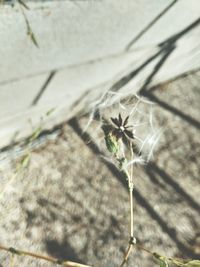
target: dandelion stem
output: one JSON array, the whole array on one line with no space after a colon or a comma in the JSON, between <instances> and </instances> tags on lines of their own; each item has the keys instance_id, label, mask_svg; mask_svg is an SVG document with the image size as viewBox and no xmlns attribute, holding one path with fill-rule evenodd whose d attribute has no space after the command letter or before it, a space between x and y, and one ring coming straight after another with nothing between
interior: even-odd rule
<instances>
[{"instance_id":1,"label":"dandelion stem","mask_svg":"<svg viewBox=\"0 0 200 267\"><path fill-rule=\"evenodd\" d=\"M130 208L130 240L129 245L124 255L123 261L122 262L120 266L121 267L123 267L127 261L131 251L133 247L133 242L134 238L133 233L133 186L132 186L130 187L129 188L129 192Z\"/></svg>"},{"instance_id":2,"label":"dandelion stem","mask_svg":"<svg viewBox=\"0 0 200 267\"><path fill-rule=\"evenodd\" d=\"M133 238L133 191L131 188L129 191L130 197L129 195L130 201L130 237Z\"/></svg>"},{"instance_id":3,"label":"dandelion stem","mask_svg":"<svg viewBox=\"0 0 200 267\"><path fill-rule=\"evenodd\" d=\"M124 255L123 261L122 262L120 266L121 267L123 267L127 261L131 251L133 247L134 242L133 227L133 190L134 186L133 181L133 166L131 163L130 170L130 175L128 171L126 171L126 173L128 180L129 193L130 209L130 238L129 245ZM130 142L131 159L132 161L134 156L133 154L132 143Z\"/></svg>"},{"instance_id":4,"label":"dandelion stem","mask_svg":"<svg viewBox=\"0 0 200 267\"><path fill-rule=\"evenodd\" d=\"M131 168L130 172L129 183L129 191L130 207L130 237L133 238L133 186L134 188L133 179L133 164L131 164L130 168ZM130 142L131 158L132 161L134 156L133 154L132 143Z\"/></svg>"}]
</instances>

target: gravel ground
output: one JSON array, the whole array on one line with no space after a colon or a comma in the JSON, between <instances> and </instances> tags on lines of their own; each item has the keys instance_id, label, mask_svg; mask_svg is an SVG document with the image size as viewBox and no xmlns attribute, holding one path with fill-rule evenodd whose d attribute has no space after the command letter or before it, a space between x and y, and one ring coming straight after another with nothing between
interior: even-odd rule
<instances>
[{"instance_id":1,"label":"gravel ground","mask_svg":"<svg viewBox=\"0 0 200 267\"><path fill-rule=\"evenodd\" d=\"M119 266L129 239L129 200L126 182L115 167L100 156L99 143L95 141L92 131L96 125L90 127L85 135L81 135L81 130L89 118L84 117L80 119L73 119L64 125L62 134L55 139L47 142L32 152L31 161L27 169L21 174L15 175L13 163L2 167L0 174L4 191L0 193L0 244L51 255L62 259L66 259L88 264L94 266ZM155 149L154 158L146 166L138 166L134 168L135 189L134 194L134 232L138 242L145 247L161 254L173 257L200 258L200 186L199 170L200 162L200 140L199 131L200 127L199 114L200 92L199 88L200 80L200 72L196 72L155 88L148 93L148 98L156 103L153 110L155 124L164 129L163 133ZM143 267L159 266L147 253L134 249L126 266ZM54 266L43 261L18 256L15 260L15 266ZM1 251L0 256L0 266L9 266L9 259L8 254Z\"/></svg>"}]
</instances>

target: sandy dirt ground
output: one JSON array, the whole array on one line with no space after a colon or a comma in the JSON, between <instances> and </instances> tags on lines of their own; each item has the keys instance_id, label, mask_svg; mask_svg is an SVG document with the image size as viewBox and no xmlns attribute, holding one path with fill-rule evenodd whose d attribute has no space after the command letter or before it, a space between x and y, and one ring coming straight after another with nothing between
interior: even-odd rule
<instances>
[{"instance_id":1,"label":"sandy dirt ground","mask_svg":"<svg viewBox=\"0 0 200 267\"><path fill-rule=\"evenodd\" d=\"M117 168L103 158L101 142L96 142L93 132L96 127L91 125L83 136L81 132L88 120L87 116L82 118L74 118L65 124L61 135L53 140L49 140L31 153L31 160L28 168L18 175L14 175L14 163L1 166L0 177L1 181L0 206L0 244L36 252L91 265L97 267L114 267L119 266L128 243L129 237L129 201L127 184ZM151 250L171 257L200 258L200 166L200 113L199 109L200 97L200 71L179 78L173 81L153 89L146 95L148 99L155 102L153 110L153 117L156 125L164 129L159 141L155 148L154 156L146 166L134 166L134 233L138 243ZM134 248L126 266L143 267L159 266L151 256L144 252ZM41 260L19 256L15 258L15 266L23 267L28 266L57 266ZM0 250L0 267L9 267L9 254Z\"/></svg>"}]
</instances>

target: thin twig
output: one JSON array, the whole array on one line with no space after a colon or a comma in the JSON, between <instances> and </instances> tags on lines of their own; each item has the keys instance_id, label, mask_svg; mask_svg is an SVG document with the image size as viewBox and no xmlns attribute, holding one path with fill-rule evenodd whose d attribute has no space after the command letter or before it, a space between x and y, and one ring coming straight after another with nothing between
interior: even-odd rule
<instances>
[{"instance_id":1,"label":"thin twig","mask_svg":"<svg viewBox=\"0 0 200 267\"><path fill-rule=\"evenodd\" d=\"M127 261L130 253L132 249L132 246L134 245L130 244L129 245L124 255L123 261L122 262L120 266L121 267L123 267Z\"/></svg>"},{"instance_id":2,"label":"thin twig","mask_svg":"<svg viewBox=\"0 0 200 267\"><path fill-rule=\"evenodd\" d=\"M68 267L90 267L90 266L82 264L75 262L63 260L60 260L56 258L44 255L42 255L26 251L21 250L17 250L17 249L11 247L7 247L0 245L0 250L3 250L11 253L15 255L23 256L27 256L35 258L44 260L50 262L60 265L62 265Z\"/></svg>"}]
</instances>

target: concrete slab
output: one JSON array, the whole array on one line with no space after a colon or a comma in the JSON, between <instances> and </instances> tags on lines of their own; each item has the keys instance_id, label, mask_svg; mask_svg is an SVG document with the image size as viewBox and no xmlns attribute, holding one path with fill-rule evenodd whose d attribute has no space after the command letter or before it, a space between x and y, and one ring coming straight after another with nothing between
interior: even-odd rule
<instances>
[{"instance_id":1,"label":"concrete slab","mask_svg":"<svg viewBox=\"0 0 200 267\"><path fill-rule=\"evenodd\" d=\"M39 49L33 45L26 33L26 26L24 18L18 6L12 8L8 6L1 7L0 12L0 36L1 40L0 59L3 64L0 68L0 82L8 81L17 78L40 73L73 65L77 65L81 63L119 53L123 50L128 42L143 29L144 25L148 24L155 16L171 2L170 0L163 1L153 0L150 4L148 0L126 1L117 2L113 0L105 0L101 1L80 1L76 2L70 1L56 1L39 3L29 2L30 10L25 12L39 44Z\"/></svg>"},{"instance_id":2,"label":"concrete slab","mask_svg":"<svg viewBox=\"0 0 200 267\"><path fill-rule=\"evenodd\" d=\"M75 103L77 99L81 99L88 91L92 91L96 90L96 98L104 92L104 91L109 89L118 78L131 68L135 68L141 62L150 54L150 51L146 49L143 49L136 52L134 51L122 53L116 56L112 56L105 59L99 60L95 60L87 64L82 64L76 67L66 68L56 73L53 79L43 94L38 104L43 105L47 103L54 105L58 105L65 102L66 106L70 106L69 107ZM88 101L90 100L88 96Z\"/></svg>"},{"instance_id":3,"label":"concrete slab","mask_svg":"<svg viewBox=\"0 0 200 267\"><path fill-rule=\"evenodd\" d=\"M26 111L28 109L32 106L32 102L45 82L47 78L47 74L45 74L26 79L25 79L9 83L10 84L0 85L0 120L1 122L7 119L5 118L11 116L12 116L17 113Z\"/></svg>"}]
</instances>

